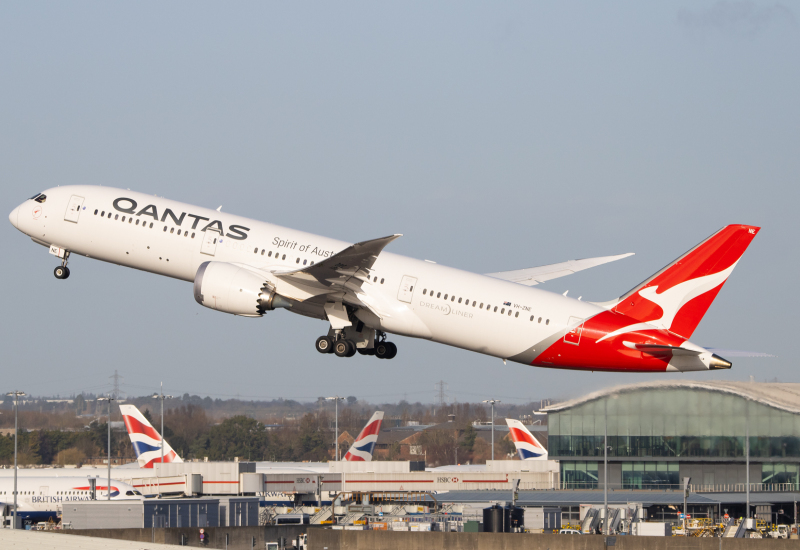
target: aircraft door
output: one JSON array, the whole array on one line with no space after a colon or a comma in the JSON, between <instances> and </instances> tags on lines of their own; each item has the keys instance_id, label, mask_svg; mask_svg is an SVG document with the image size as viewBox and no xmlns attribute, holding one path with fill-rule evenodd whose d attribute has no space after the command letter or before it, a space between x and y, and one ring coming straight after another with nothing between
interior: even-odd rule
<instances>
[{"instance_id":1,"label":"aircraft door","mask_svg":"<svg viewBox=\"0 0 800 550\"><path fill-rule=\"evenodd\" d=\"M411 303L412 299L414 286L415 286L418 279L407 275L402 277L402 278L398 294L398 300L403 301L401 302Z\"/></svg>"},{"instance_id":2,"label":"aircraft door","mask_svg":"<svg viewBox=\"0 0 800 550\"><path fill-rule=\"evenodd\" d=\"M201 253L213 256L215 255L216 246L218 241L221 236L219 232L212 229L208 229L202 233L204 234L201 245Z\"/></svg>"},{"instance_id":3,"label":"aircraft door","mask_svg":"<svg viewBox=\"0 0 800 550\"><path fill-rule=\"evenodd\" d=\"M73 195L70 199L65 215L65 220L66 220L77 224L84 200L84 197Z\"/></svg>"},{"instance_id":4,"label":"aircraft door","mask_svg":"<svg viewBox=\"0 0 800 550\"><path fill-rule=\"evenodd\" d=\"M40 496L44 496L48 495L49 491L49 486L40 486L39 493Z\"/></svg>"},{"instance_id":5,"label":"aircraft door","mask_svg":"<svg viewBox=\"0 0 800 550\"><path fill-rule=\"evenodd\" d=\"M570 317L568 324L568 329L564 337L564 342L574 345L579 345L583 327L583 319L576 317Z\"/></svg>"}]
</instances>

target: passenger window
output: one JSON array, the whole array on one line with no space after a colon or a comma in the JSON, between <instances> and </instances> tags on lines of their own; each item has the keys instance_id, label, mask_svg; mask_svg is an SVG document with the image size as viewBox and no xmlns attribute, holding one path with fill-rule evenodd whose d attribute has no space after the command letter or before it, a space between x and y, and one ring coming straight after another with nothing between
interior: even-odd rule
<instances>
[{"instance_id":1,"label":"passenger window","mask_svg":"<svg viewBox=\"0 0 800 550\"><path fill-rule=\"evenodd\" d=\"M299 256L296 261L297 264L299 264L300 260Z\"/></svg>"},{"instance_id":2,"label":"passenger window","mask_svg":"<svg viewBox=\"0 0 800 550\"><path fill-rule=\"evenodd\" d=\"M501 314L504 314L505 312L505 308L502 308L501 310Z\"/></svg>"},{"instance_id":3,"label":"passenger window","mask_svg":"<svg viewBox=\"0 0 800 550\"><path fill-rule=\"evenodd\" d=\"M102 211L100 215L102 216L100 217L104 217L105 215L105 211Z\"/></svg>"},{"instance_id":4,"label":"passenger window","mask_svg":"<svg viewBox=\"0 0 800 550\"><path fill-rule=\"evenodd\" d=\"M124 222L125 222L126 218L126 216L123 216L121 221Z\"/></svg>"},{"instance_id":5,"label":"passenger window","mask_svg":"<svg viewBox=\"0 0 800 550\"><path fill-rule=\"evenodd\" d=\"M530 319L530 321L533 321L534 320L534 316L531 316Z\"/></svg>"},{"instance_id":6,"label":"passenger window","mask_svg":"<svg viewBox=\"0 0 800 550\"><path fill-rule=\"evenodd\" d=\"M108 219L111 219L112 214L110 211L108 214Z\"/></svg>"},{"instance_id":7,"label":"passenger window","mask_svg":"<svg viewBox=\"0 0 800 550\"><path fill-rule=\"evenodd\" d=\"M381 279L380 284L384 284L384 280L386 279L382 278Z\"/></svg>"},{"instance_id":8,"label":"passenger window","mask_svg":"<svg viewBox=\"0 0 800 550\"><path fill-rule=\"evenodd\" d=\"M438 298L441 297L441 292L439 292L436 297Z\"/></svg>"},{"instance_id":9,"label":"passenger window","mask_svg":"<svg viewBox=\"0 0 800 550\"><path fill-rule=\"evenodd\" d=\"M448 294L445 294L444 296L444 300L447 300L448 296Z\"/></svg>"},{"instance_id":10,"label":"passenger window","mask_svg":"<svg viewBox=\"0 0 800 550\"><path fill-rule=\"evenodd\" d=\"M549 319L547 319L545 324L548 325L549 325Z\"/></svg>"},{"instance_id":11,"label":"passenger window","mask_svg":"<svg viewBox=\"0 0 800 550\"><path fill-rule=\"evenodd\" d=\"M472 302L472 307L475 307L477 302L475 301Z\"/></svg>"},{"instance_id":12,"label":"passenger window","mask_svg":"<svg viewBox=\"0 0 800 550\"><path fill-rule=\"evenodd\" d=\"M481 303L480 304L479 308L482 309L483 309L483 305L485 304Z\"/></svg>"},{"instance_id":13,"label":"passenger window","mask_svg":"<svg viewBox=\"0 0 800 550\"><path fill-rule=\"evenodd\" d=\"M424 289L423 291L423 295L427 295L427 289Z\"/></svg>"},{"instance_id":14,"label":"passenger window","mask_svg":"<svg viewBox=\"0 0 800 550\"><path fill-rule=\"evenodd\" d=\"M375 276L373 282L377 282L377 276Z\"/></svg>"},{"instance_id":15,"label":"passenger window","mask_svg":"<svg viewBox=\"0 0 800 550\"><path fill-rule=\"evenodd\" d=\"M313 260L310 265L313 266L315 263Z\"/></svg>"},{"instance_id":16,"label":"passenger window","mask_svg":"<svg viewBox=\"0 0 800 550\"><path fill-rule=\"evenodd\" d=\"M181 235L181 231L182 230L178 229L177 234L179 236Z\"/></svg>"},{"instance_id":17,"label":"passenger window","mask_svg":"<svg viewBox=\"0 0 800 550\"><path fill-rule=\"evenodd\" d=\"M149 227L149 228L153 228L153 222L150 222Z\"/></svg>"},{"instance_id":18,"label":"passenger window","mask_svg":"<svg viewBox=\"0 0 800 550\"><path fill-rule=\"evenodd\" d=\"M119 219L119 215L117 214L114 219L117 220Z\"/></svg>"},{"instance_id":19,"label":"passenger window","mask_svg":"<svg viewBox=\"0 0 800 550\"><path fill-rule=\"evenodd\" d=\"M174 227L170 229L170 234L174 233Z\"/></svg>"},{"instance_id":20,"label":"passenger window","mask_svg":"<svg viewBox=\"0 0 800 550\"><path fill-rule=\"evenodd\" d=\"M137 219L136 221L136 225L138 226L140 222L140 219Z\"/></svg>"},{"instance_id":21,"label":"passenger window","mask_svg":"<svg viewBox=\"0 0 800 550\"><path fill-rule=\"evenodd\" d=\"M97 215L98 214L98 210L96 208L94 211L94 215Z\"/></svg>"},{"instance_id":22,"label":"passenger window","mask_svg":"<svg viewBox=\"0 0 800 550\"><path fill-rule=\"evenodd\" d=\"M451 298L451 301L454 302L455 302L455 298L454 294Z\"/></svg>"},{"instance_id":23,"label":"passenger window","mask_svg":"<svg viewBox=\"0 0 800 550\"><path fill-rule=\"evenodd\" d=\"M265 250L263 249L262 248L261 255L263 256L265 254Z\"/></svg>"},{"instance_id":24,"label":"passenger window","mask_svg":"<svg viewBox=\"0 0 800 550\"><path fill-rule=\"evenodd\" d=\"M493 311L496 312L497 312L498 308L498 306L495 306Z\"/></svg>"},{"instance_id":25,"label":"passenger window","mask_svg":"<svg viewBox=\"0 0 800 550\"><path fill-rule=\"evenodd\" d=\"M163 231L166 232L168 228L166 227L168 226L164 226L164 227Z\"/></svg>"},{"instance_id":26,"label":"passenger window","mask_svg":"<svg viewBox=\"0 0 800 550\"><path fill-rule=\"evenodd\" d=\"M132 223L133 221L133 217L130 217L128 221L128 223Z\"/></svg>"},{"instance_id":27,"label":"passenger window","mask_svg":"<svg viewBox=\"0 0 800 550\"><path fill-rule=\"evenodd\" d=\"M269 257L273 256L272 255L272 251L269 251L268 256Z\"/></svg>"},{"instance_id":28,"label":"passenger window","mask_svg":"<svg viewBox=\"0 0 800 550\"><path fill-rule=\"evenodd\" d=\"M285 260L286 259L286 255L285 254L282 256L282 260Z\"/></svg>"},{"instance_id":29,"label":"passenger window","mask_svg":"<svg viewBox=\"0 0 800 550\"><path fill-rule=\"evenodd\" d=\"M510 310L509 308L508 315L511 316L512 312L511 308ZM517 311L517 315L518 317L518 313Z\"/></svg>"},{"instance_id":30,"label":"passenger window","mask_svg":"<svg viewBox=\"0 0 800 550\"><path fill-rule=\"evenodd\" d=\"M413 288L415 287L411 286L409 290L409 292L413 292Z\"/></svg>"},{"instance_id":31,"label":"passenger window","mask_svg":"<svg viewBox=\"0 0 800 550\"><path fill-rule=\"evenodd\" d=\"M254 249L254 253L257 253L258 252L258 248L257 247Z\"/></svg>"},{"instance_id":32,"label":"passenger window","mask_svg":"<svg viewBox=\"0 0 800 550\"><path fill-rule=\"evenodd\" d=\"M304 260L303 263L304 266L307 265L307 260Z\"/></svg>"},{"instance_id":33,"label":"passenger window","mask_svg":"<svg viewBox=\"0 0 800 550\"><path fill-rule=\"evenodd\" d=\"M460 297L458 300L459 305L461 302L462 304L462 300Z\"/></svg>"}]
</instances>

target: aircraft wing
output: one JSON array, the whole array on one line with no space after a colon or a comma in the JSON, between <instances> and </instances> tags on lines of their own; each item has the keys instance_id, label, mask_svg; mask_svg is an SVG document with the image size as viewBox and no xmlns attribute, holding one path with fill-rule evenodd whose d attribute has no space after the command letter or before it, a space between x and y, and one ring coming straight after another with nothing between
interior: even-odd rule
<instances>
[{"instance_id":1,"label":"aircraft wing","mask_svg":"<svg viewBox=\"0 0 800 550\"><path fill-rule=\"evenodd\" d=\"M307 267L295 270L272 272L275 276L294 285L316 288L324 292L350 291L356 293L360 291L362 284L370 282L372 267L384 247L402 235L396 234L391 236L360 242L352 245L326 259Z\"/></svg>"},{"instance_id":2,"label":"aircraft wing","mask_svg":"<svg viewBox=\"0 0 800 550\"><path fill-rule=\"evenodd\" d=\"M490 273L485 275L495 278L517 283L528 286L533 286L546 281L572 274L576 272L631 256L634 253L629 253L620 255L581 259L531 268L509 271Z\"/></svg>"}]
</instances>

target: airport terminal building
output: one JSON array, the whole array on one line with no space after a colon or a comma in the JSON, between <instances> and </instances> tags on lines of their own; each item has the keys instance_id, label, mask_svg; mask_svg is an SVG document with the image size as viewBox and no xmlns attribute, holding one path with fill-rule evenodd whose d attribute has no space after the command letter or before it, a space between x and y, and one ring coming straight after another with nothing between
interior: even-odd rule
<instances>
[{"instance_id":1,"label":"airport terminal building","mask_svg":"<svg viewBox=\"0 0 800 550\"><path fill-rule=\"evenodd\" d=\"M562 489L601 489L603 485L603 442L606 429L608 436L608 487L615 490L657 490L680 489L683 477L691 477L692 492L705 493L744 493L747 480L747 439L749 439L750 491L756 493L770 493L769 501L793 502L800 487L800 384L708 381L658 381L610 388L546 408L548 418L550 459L560 461L560 484Z\"/></svg>"}]
</instances>

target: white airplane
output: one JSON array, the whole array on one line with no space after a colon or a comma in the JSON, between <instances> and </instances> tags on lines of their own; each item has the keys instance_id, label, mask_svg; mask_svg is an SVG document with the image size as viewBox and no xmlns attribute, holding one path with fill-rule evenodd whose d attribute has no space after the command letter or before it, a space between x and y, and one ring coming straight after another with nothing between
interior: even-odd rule
<instances>
[{"instance_id":1,"label":"white airplane","mask_svg":"<svg viewBox=\"0 0 800 550\"><path fill-rule=\"evenodd\" d=\"M386 337L388 333L424 339L532 366L586 370L638 372L687 371L730 368L731 363L688 340L759 228L745 225L728 225L627 293L606 303L591 303L530 287L539 283L628 256L624 255L572 261L541 267L481 275L382 251L399 234L354 244L141 193L104 187L67 185L40 192L10 212L10 223L62 260L54 273L60 280L69 277L68 259L75 254L192 282L197 303L220 312L254 318L279 308L330 323L328 332L316 340L316 350L346 358L357 353L392 359L398 350Z\"/></svg>"},{"instance_id":2,"label":"white airplane","mask_svg":"<svg viewBox=\"0 0 800 550\"><path fill-rule=\"evenodd\" d=\"M91 500L89 477L85 475L81 477L59 477L19 476L17 482L17 514L26 523L42 521L56 517L63 504L69 502ZM111 479L111 500L141 500L144 496L129 484ZM14 482L12 477L0 477L0 508L8 507L4 514L12 516L14 499ZM108 496L108 484L107 479L100 477L96 479L96 500L106 500Z\"/></svg>"},{"instance_id":3,"label":"white airplane","mask_svg":"<svg viewBox=\"0 0 800 550\"><path fill-rule=\"evenodd\" d=\"M548 460L548 452L525 426L523 423L518 420L506 418L512 440L518 453L520 460Z\"/></svg>"}]
</instances>

